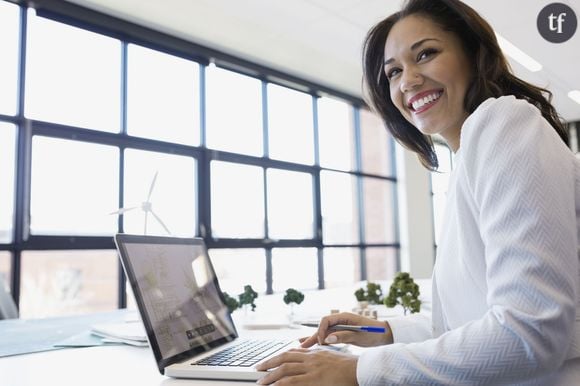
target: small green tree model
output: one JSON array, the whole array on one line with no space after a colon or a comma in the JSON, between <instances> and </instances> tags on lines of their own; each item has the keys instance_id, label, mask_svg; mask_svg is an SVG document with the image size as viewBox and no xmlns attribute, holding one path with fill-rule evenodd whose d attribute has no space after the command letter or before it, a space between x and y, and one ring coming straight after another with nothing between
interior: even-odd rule
<instances>
[{"instance_id":1,"label":"small green tree model","mask_svg":"<svg viewBox=\"0 0 580 386\"><path fill-rule=\"evenodd\" d=\"M230 296L229 295L227 292L223 292L223 294L225 301L227 307L230 313L231 313L240 307L238 300Z\"/></svg>"},{"instance_id":2,"label":"small green tree model","mask_svg":"<svg viewBox=\"0 0 580 386\"><path fill-rule=\"evenodd\" d=\"M239 295L239 306L242 307L242 306L247 304L251 306L252 307L252 311L255 311L256 306L254 302L257 297L258 297L258 293L254 291L250 285L246 285L245 287L244 285L244 292Z\"/></svg>"},{"instance_id":3,"label":"small green tree model","mask_svg":"<svg viewBox=\"0 0 580 386\"><path fill-rule=\"evenodd\" d=\"M403 272L399 272L396 276L390 288L388 296L384 298L384 305L390 308L394 307L398 304L402 305L405 316L409 310L412 313L416 313L420 311L421 302L418 298L420 294L419 287L410 276L409 273Z\"/></svg>"},{"instance_id":4,"label":"small green tree model","mask_svg":"<svg viewBox=\"0 0 580 386\"><path fill-rule=\"evenodd\" d=\"M371 304L380 304L382 301L381 296L382 298L382 289L380 285L372 282L368 282L366 288L367 289L361 288L357 289L354 294L358 302L367 301Z\"/></svg>"},{"instance_id":5,"label":"small green tree model","mask_svg":"<svg viewBox=\"0 0 580 386\"><path fill-rule=\"evenodd\" d=\"M304 294L296 289L290 288L288 289L287 289L285 294L283 298L284 303L288 305L292 303L299 304L304 300Z\"/></svg>"},{"instance_id":6,"label":"small green tree model","mask_svg":"<svg viewBox=\"0 0 580 386\"><path fill-rule=\"evenodd\" d=\"M290 308L289 320L294 323L294 306L299 304L303 302L304 298L305 297L303 293L293 288L288 288L282 300L291 307Z\"/></svg>"},{"instance_id":7,"label":"small green tree model","mask_svg":"<svg viewBox=\"0 0 580 386\"><path fill-rule=\"evenodd\" d=\"M368 282L367 285L367 298L370 304L380 304L382 300L382 289L380 285L372 282Z\"/></svg>"},{"instance_id":8,"label":"small green tree model","mask_svg":"<svg viewBox=\"0 0 580 386\"><path fill-rule=\"evenodd\" d=\"M366 291L362 288L357 289L354 294L358 302L366 301Z\"/></svg>"}]
</instances>

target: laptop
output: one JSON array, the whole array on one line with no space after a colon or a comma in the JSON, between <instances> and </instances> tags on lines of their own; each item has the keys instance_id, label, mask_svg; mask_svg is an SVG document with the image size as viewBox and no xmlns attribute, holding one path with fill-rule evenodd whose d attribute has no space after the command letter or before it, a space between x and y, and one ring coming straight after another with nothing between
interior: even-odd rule
<instances>
[{"instance_id":1,"label":"laptop","mask_svg":"<svg viewBox=\"0 0 580 386\"><path fill-rule=\"evenodd\" d=\"M171 377L201 379L258 380L267 373L255 370L256 364L299 344L294 340L247 340L239 337L233 321L225 303L216 275L209 258L205 244L201 238L183 238L116 234L115 241L123 267L134 294L138 309L146 331L149 344L161 373Z\"/></svg>"}]
</instances>

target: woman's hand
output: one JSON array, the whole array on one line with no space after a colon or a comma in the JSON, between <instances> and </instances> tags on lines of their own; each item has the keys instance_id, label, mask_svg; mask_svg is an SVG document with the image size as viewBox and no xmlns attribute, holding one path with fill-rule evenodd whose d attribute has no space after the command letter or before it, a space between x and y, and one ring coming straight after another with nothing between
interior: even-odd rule
<instances>
[{"instance_id":1,"label":"woman's hand","mask_svg":"<svg viewBox=\"0 0 580 386\"><path fill-rule=\"evenodd\" d=\"M286 385L349 386L354 386L358 385L356 375L357 357L352 355L324 350L291 349L256 366L258 370L263 371L273 369L267 375L260 379L257 383L263 385L271 385L282 386Z\"/></svg>"},{"instance_id":2,"label":"woman's hand","mask_svg":"<svg viewBox=\"0 0 580 386\"><path fill-rule=\"evenodd\" d=\"M301 345L304 349L310 347L317 343L321 345L324 344L345 343L352 344L363 347L368 347L389 344L393 343L393 338L389 323L360 316L352 313L337 313L322 318L319 324L318 331L310 337L300 339ZM334 331L329 328L338 324L353 325L362 326L360 325L386 327L386 332L382 334L367 332L339 331Z\"/></svg>"}]
</instances>

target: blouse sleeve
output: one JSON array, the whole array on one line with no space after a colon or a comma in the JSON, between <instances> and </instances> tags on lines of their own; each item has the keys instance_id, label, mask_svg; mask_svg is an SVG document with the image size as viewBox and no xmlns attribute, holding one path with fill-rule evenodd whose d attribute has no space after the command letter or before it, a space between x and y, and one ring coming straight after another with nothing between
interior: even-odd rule
<instances>
[{"instance_id":1,"label":"blouse sleeve","mask_svg":"<svg viewBox=\"0 0 580 386\"><path fill-rule=\"evenodd\" d=\"M434 385L510 384L539 377L558 369L565 360L574 324L578 273L574 170L571 153L534 106L512 97L486 100L466 121L462 130L461 149L468 186L478 209L479 232L485 248L488 311L481 317L437 337L419 343L397 344L366 350L359 358L357 377L360 385Z\"/></svg>"},{"instance_id":2,"label":"blouse sleeve","mask_svg":"<svg viewBox=\"0 0 580 386\"><path fill-rule=\"evenodd\" d=\"M432 329L431 318L424 313L419 313L401 317L395 317L388 319L388 322L392 332L394 341L396 343L407 343L423 341L432 337Z\"/></svg>"}]
</instances>

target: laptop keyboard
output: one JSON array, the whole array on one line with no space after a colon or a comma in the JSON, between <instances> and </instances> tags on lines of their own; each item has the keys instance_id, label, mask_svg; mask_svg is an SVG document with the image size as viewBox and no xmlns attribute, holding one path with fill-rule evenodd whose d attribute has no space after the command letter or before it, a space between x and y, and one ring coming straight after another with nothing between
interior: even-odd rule
<instances>
[{"instance_id":1,"label":"laptop keyboard","mask_svg":"<svg viewBox=\"0 0 580 386\"><path fill-rule=\"evenodd\" d=\"M192 363L192 365L213 366L231 366L248 367L253 365L281 349L290 343L290 341L272 340L246 340L235 344L221 351L200 360Z\"/></svg>"}]
</instances>

